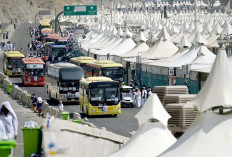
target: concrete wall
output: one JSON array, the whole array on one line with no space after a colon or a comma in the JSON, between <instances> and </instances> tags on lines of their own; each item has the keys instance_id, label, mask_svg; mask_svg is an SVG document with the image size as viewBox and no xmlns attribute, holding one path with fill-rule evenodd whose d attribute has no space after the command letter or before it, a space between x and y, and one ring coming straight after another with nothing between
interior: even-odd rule
<instances>
[{"instance_id":1,"label":"concrete wall","mask_svg":"<svg viewBox=\"0 0 232 157\"><path fill-rule=\"evenodd\" d=\"M69 156L70 157L79 157L77 156L84 157L104 157L109 155L118 150L124 144L129 140L128 138L115 134L111 132L95 128L90 127L72 122L70 121L66 121L57 119L53 119L51 123L54 127L51 127L51 129L44 129L43 132L44 137L43 135L44 149L45 155L47 155L48 151L49 151L47 146L48 146L53 136L55 137L59 137L60 138L55 138L55 142L57 147L66 150L65 152L56 154L57 157Z\"/></svg>"}]
</instances>

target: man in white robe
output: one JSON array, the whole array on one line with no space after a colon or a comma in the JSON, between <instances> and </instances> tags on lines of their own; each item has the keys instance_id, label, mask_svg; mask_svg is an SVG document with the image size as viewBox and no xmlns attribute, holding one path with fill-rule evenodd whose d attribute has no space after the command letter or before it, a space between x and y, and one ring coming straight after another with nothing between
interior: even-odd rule
<instances>
[{"instance_id":1,"label":"man in white robe","mask_svg":"<svg viewBox=\"0 0 232 157\"><path fill-rule=\"evenodd\" d=\"M145 87L143 87L142 90L142 98L141 105L142 107L145 103L147 98L147 92Z\"/></svg>"},{"instance_id":2,"label":"man in white robe","mask_svg":"<svg viewBox=\"0 0 232 157\"><path fill-rule=\"evenodd\" d=\"M18 133L18 122L17 117L13 109L8 101L3 102L0 106L0 119L4 127L5 131L5 133L9 136L13 135L16 140Z\"/></svg>"}]
</instances>

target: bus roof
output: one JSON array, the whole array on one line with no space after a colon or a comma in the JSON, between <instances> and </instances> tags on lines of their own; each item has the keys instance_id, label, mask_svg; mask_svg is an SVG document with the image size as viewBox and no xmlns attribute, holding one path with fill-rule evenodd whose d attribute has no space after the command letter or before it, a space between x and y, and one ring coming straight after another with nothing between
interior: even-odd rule
<instances>
[{"instance_id":1,"label":"bus roof","mask_svg":"<svg viewBox=\"0 0 232 157\"><path fill-rule=\"evenodd\" d=\"M24 58L22 59L24 64L45 64L41 58Z\"/></svg>"},{"instance_id":2,"label":"bus roof","mask_svg":"<svg viewBox=\"0 0 232 157\"><path fill-rule=\"evenodd\" d=\"M52 29L48 28L43 28L41 31L42 34L51 34L52 33Z\"/></svg>"},{"instance_id":3,"label":"bus roof","mask_svg":"<svg viewBox=\"0 0 232 157\"><path fill-rule=\"evenodd\" d=\"M12 51L8 52L5 52L6 57L23 57L21 58L25 57L23 54L18 51Z\"/></svg>"},{"instance_id":4,"label":"bus roof","mask_svg":"<svg viewBox=\"0 0 232 157\"><path fill-rule=\"evenodd\" d=\"M40 23L40 25L45 26L50 26L51 19L43 19Z\"/></svg>"},{"instance_id":5,"label":"bus roof","mask_svg":"<svg viewBox=\"0 0 232 157\"><path fill-rule=\"evenodd\" d=\"M45 42L44 45L51 45L55 44L55 42Z\"/></svg>"},{"instance_id":6,"label":"bus roof","mask_svg":"<svg viewBox=\"0 0 232 157\"><path fill-rule=\"evenodd\" d=\"M89 77L85 79L84 77L80 82L80 83L88 85L87 84L94 82L116 82L111 79L112 78L105 77L99 76L101 77Z\"/></svg>"},{"instance_id":7,"label":"bus roof","mask_svg":"<svg viewBox=\"0 0 232 157\"><path fill-rule=\"evenodd\" d=\"M96 67L106 68L115 67L123 67L123 65L119 63L114 62L112 63L103 64L99 64L96 62L92 63L88 63L88 65Z\"/></svg>"},{"instance_id":8,"label":"bus roof","mask_svg":"<svg viewBox=\"0 0 232 157\"><path fill-rule=\"evenodd\" d=\"M52 48L66 48L66 46L64 45L51 45Z\"/></svg>"},{"instance_id":9,"label":"bus roof","mask_svg":"<svg viewBox=\"0 0 232 157\"><path fill-rule=\"evenodd\" d=\"M79 57L75 57L76 60L96 60L94 58L85 56L81 56Z\"/></svg>"},{"instance_id":10,"label":"bus roof","mask_svg":"<svg viewBox=\"0 0 232 157\"><path fill-rule=\"evenodd\" d=\"M57 39L61 37L61 35L59 34L51 34L46 37L48 39Z\"/></svg>"},{"instance_id":11,"label":"bus roof","mask_svg":"<svg viewBox=\"0 0 232 157\"><path fill-rule=\"evenodd\" d=\"M117 63L111 60L100 60L95 63L97 64L108 64Z\"/></svg>"},{"instance_id":12,"label":"bus roof","mask_svg":"<svg viewBox=\"0 0 232 157\"><path fill-rule=\"evenodd\" d=\"M64 62L60 62L58 63L50 64L49 67L54 67L58 68L67 67L79 67L75 65L70 63Z\"/></svg>"},{"instance_id":13,"label":"bus roof","mask_svg":"<svg viewBox=\"0 0 232 157\"><path fill-rule=\"evenodd\" d=\"M96 62L95 58L94 60L78 60L75 58L71 58L70 61L72 63L77 64L75 63L79 64L88 63L92 63Z\"/></svg>"}]
</instances>

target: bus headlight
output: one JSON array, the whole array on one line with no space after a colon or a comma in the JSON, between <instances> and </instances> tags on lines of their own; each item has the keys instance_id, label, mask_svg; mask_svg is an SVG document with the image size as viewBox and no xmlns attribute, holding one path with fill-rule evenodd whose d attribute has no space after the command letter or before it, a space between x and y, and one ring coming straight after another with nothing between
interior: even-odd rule
<instances>
[{"instance_id":1,"label":"bus headlight","mask_svg":"<svg viewBox=\"0 0 232 157\"><path fill-rule=\"evenodd\" d=\"M115 111L119 111L120 107L115 110Z\"/></svg>"}]
</instances>

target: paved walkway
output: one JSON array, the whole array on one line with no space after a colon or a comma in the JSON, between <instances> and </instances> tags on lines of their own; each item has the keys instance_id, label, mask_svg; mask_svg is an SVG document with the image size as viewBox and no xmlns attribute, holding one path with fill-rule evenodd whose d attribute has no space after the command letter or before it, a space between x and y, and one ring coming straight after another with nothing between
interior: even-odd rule
<instances>
[{"instance_id":1,"label":"paved walkway","mask_svg":"<svg viewBox=\"0 0 232 157\"><path fill-rule=\"evenodd\" d=\"M26 108L22 106L10 97L11 96L7 94L2 90L4 89L0 89L0 103L5 102L3 101L8 101L10 102L12 107L16 113L19 122L18 131L18 137L16 141L17 141L17 147L14 151L14 157L22 157L23 155L23 135L21 129L26 121L30 121L31 120L36 122L40 124L42 124L44 119L40 117L36 114L31 111L31 109Z\"/></svg>"}]
</instances>

